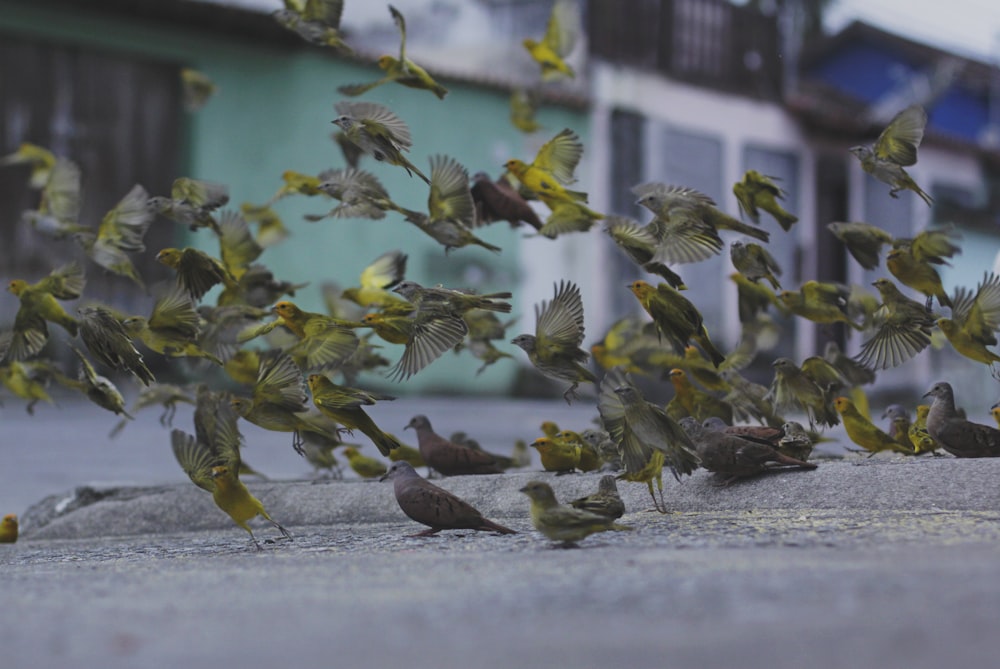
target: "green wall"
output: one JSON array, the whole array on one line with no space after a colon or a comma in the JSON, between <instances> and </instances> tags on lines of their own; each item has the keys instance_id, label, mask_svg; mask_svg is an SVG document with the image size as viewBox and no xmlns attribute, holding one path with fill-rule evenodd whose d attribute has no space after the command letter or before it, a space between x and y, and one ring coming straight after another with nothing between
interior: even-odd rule
<instances>
[{"instance_id":1,"label":"green wall","mask_svg":"<svg viewBox=\"0 0 1000 669\"><path fill-rule=\"evenodd\" d=\"M210 34L192 26L191 31L87 14L25 7L0 1L0 31L9 32L190 66L209 74L221 92L187 120L187 145L181 148L187 175L229 184L232 203L265 201L281 186L280 174L287 169L310 173L343 165L343 158L330 138L335 102L342 99L336 86L375 79L380 71L311 47L281 48ZM517 290L519 278L518 247L520 234L502 223L476 232L484 239L505 249L499 256L479 247L456 249L446 257L442 247L394 214L380 221L334 220L308 224L301 214L326 212L332 201L296 196L281 200L275 207L292 231L292 237L260 257L280 279L313 282L294 299L306 309L321 310L319 284L330 279L343 286L352 285L365 265L385 250L398 248L409 254L408 277L422 283L474 288L480 291ZM409 159L427 173L427 157L437 152L454 156L472 173L482 170L496 176L507 157L528 158L544 138L523 136L508 123L507 92L443 79L450 92L444 102L427 92L389 84L362 97L388 105L409 124L415 142ZM512 385L517 365L526 363L522 351L503 342L499 346L515 355L515 362L503 359L477 378L474 374L480 363L467 354L447 354L406 383L394 387L394 392L423 391L502 393ZM398 203L413 210L426 207L427 187L398 168L365 160L361 166L377 174ZM586 111L550 106L540 111L540 120L551 133L572 126L587 143ZM532 306L514 299L514 315L521 315L513 334L533 328ZM217 243L204 231L180 240L217 253ZM383 354L396 361L403 348L385 344ZM363 385L390 385L385 380L367 376Z\"/></svg>"}]
</instances>

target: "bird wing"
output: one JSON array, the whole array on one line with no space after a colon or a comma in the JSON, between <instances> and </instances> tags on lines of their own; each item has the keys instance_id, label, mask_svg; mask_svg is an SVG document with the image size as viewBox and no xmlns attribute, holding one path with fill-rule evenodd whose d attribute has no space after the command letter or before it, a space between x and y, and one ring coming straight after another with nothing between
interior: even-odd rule
<instances>
[{"instance_id":1,"label":"bird wing","mask_svg":"<svg viewBox=\"0 0 1000 669\"><path fill-rule=\"evenodd\" d=\"M927 120L927 115L923 107L918 104L914 104L899 112L890 122L879 136L874 145L874 150L876 157L905 167L915 164L917 160L917 149L922 141Z\"/></svg>"},{"instance_id":2,"label":"bird wing","mask_svg":"<svg viewBox=\"0 0 1000 669\"><path fill-rule=\"evenodd\" d=\"M155 303L147 325L151 330L158 331L162 334L167 334L172 338L190 341L195 340L199 334L199 317L187 292L181 287L175 284L172 288L162 295Z\"/></svg>"},{"instance_id":3,"label":"bird wing","mask_svg":"<svg viewBox=\"0 0 1000 669\"><path fill-rule=\"evenodd\" d=\"M75 223L79 217L80 207L81 173L80 168L70 160L60 157L56 161L44 186L39 211L51 214L61 222L70 222Z\"/></svg>"},{"instance_id":4,"label":"bird wing","mask_svg":"<svg viewBox=\"0 0 1000 669\"><path fill-rule=\"evenodd\" d=\"M387 138L394 144L403 149L408 149L412 144L412 138L409 128L403 120L388 108L381 104L365 101L339 101L335 107L339 114L350 116L363 125L366 131L376 137Z\"/></svg>"},{"instance_id":5,"label":"bird wing","mask_svg":"<svg viewBox=\"0 0 1000 669\"><path fill-rule=\"evenodd\" d=\"M543 358L546 351L557 351L569 347L576 348L582 343L584 336L584 317L582 300L579 288L575 283L563 280L556 287L554 297L551 301L543 301L535 307L536 323L536 346Z\"/></svg>"},{"instance_id":6,"label":"bird wing","mask_svg":"<svg viewBox=\"0 0 1000 669\"><path fill-rule=\"evenodd\" d=\"M236 278L242 276L248 266L261 255L263 249L256 241L244 217L239 213L233 210L227 210L221 213L219 221L219 239L221 260L229 272Z\"/></svg>"},{"instance_id":7,"label":"bird wing","mask_svg":"<svg viewBox=\"0 0 1000 669\"><path fill-rule=\"evenodd\" d=\"M52 271L35 285L40 291L49 293L61 300L70 300L80 298L86 283L84 272L82 268L77 262L73 261Z\"/></svg>"},{"instance_id":8,"label":"bird wing","mask_svg":"<svg viewBox=\"0 0 1000 669\"><path fill-rule=\"evenodd\" d=\"M333 29L338 29L340 24L343 7L343 0L306 0L303 15L306 20L313 21L317 21ZM286 6L290 5L286 0Z\"/></svg>"},{"instance_id":9,"label":"bird wing","mask_svg":"<svg viewBox=\"0 0 1000 669\"><path fill-rule=\"evenodd\" d=\"M545 172L564 185L575 182L573 174L582 156L583 146L577 133L566 127L543 145L533 161L532 166Z\"/></svg>"},{"instance_id":10,"label":"bird wing","mask_svg":"<svg viewBox=\"0 0 1000 669\"><path fill-rule=\"evenodd\" d=\"M178 429L173 429L171 433L171 447L177 461L183 470L195 485L209 492L215 492L215 483L211 473L212 467L221 463L206 445L199 443L193 436Z\"/></svg>"},{"instance_id":11,"label":"bird wing","mask_svg":"<svg viewBox=\"0 0 1000 669\"><path fill-rule=\"evenodd\" d=\"M354 353L358 346L359 341L353 330L337 323L331 319L321 318L311 318L304 326L305 336L287 351L293 359L304 359L304 369L322 369L339 365Z\"/></svg>"},{"instance_id":12,"label":"bird wing","mask_svg":"<svg viewBox=\"0 0 1000 669\"><path fill-rule=\"evenodd\" d=\"M548 46L560 57L565 57L572 51L579 37L581 30L579 13L575 0L557 0L554 4L547 25L543 41Z\"/></svg>"},{"instance_id":13,"label":"bird wing","mask_svg":"<svg viewBox=\"0 0 1000 669\"><path fill-rule=\"evenodd\" d=\"M171 198L176 201L207 209L214 209L226 204L229 200L228 187L223 184L184 177L179 177L173 182L171 190Z\"/></svg>"},{"instance_id":14,"label":"bird wing","mask_svg":"<svg viewBox=\"0 0 1000 669\"><path fill-rule=\"evenodd\" d=\"M103 217L97 233L98 240L111 245L124 252L141 252L145 250L143 239L156 214L148 204L149 195L141 185L137 184Z\"/></svg>"},{"instance_id":15,"label":"bird wing","mask_svg":"<svg viewBox=\"0 0 1000 669\"><path fill-rule=\"evenodd\" d=\"M681 209L671 213L669 220L658 217L652 220L647 226L650 232L660 240L653 260L669 265L700 262L720 253L724 247L724 243L716 230L711 226L704 223L690 211Z\"/></svg>"},{"instance_id":16,"label":"bird wing","mask_svg":"<svg viewBox=\"0 0 1000 669\"><path fill-rule=\"evenodd\" d=\"M461 343L468 331L468 327L464 319L447 314L428 313L424 312L415 318L408 342L401 358L390 372L389 377L398 380L406 379L418 372L442 355L446 351Z\"/></svg>"},{"instance_id":17,"label":"bird wing","mask_svg":"<svg viewBox=\"0 0 1000 669\"><path fill-rule=\"evenodd\" d=\"M431 223L444 220L460 223L469 228L475 225L475 206L469 186L469 177L466 169L452 157L437 154L430 157L431 174L428 207Z\"/></svg>"},{"instance_id":18,"label":"bird wing","mask_svg":"<svg viewBox=\"0 0 1000 669\"><path fill-rule=\"evenodd\" d=\"M408 256L400 251L395 250L384 253L377 258L363 270L360 276L360 285L364 288L374 288L387 289L404 279Z\"/></svg>"},{"instance_id":19,"label":"bird wing","mask_svg":"<svg viewBox=\"0 0 1000 669\"><path fill-rule=\"evenodd\" d=\"M399 62L402 67L406 61L405 49L406 39L406 28L405 19L402 13L398 11L395 7L390 4L388 7L394 22L400 34L400 43Z\"/></svg>"},{"instance_id":20,"label":"bird wing","mask_svg":"<svg viewBox=\"0 0 1000 669\"><path fill-rule=\"evenodd\" d=\"M292 411L306 411L308 396L305 389L302 373L291 358L286 353L278 353L262 359L253 393L253 401L256 406L271 404Z\"/></svg>"},{"instance_id":21,"label":"bird wing","mask_svg":"<svg viewBox=\"0 0 1000 669\"><path fill-rule=\"evenodd\" d=\"M964 322L964 326L968 333L978 341L983 342L994 343L995 339L994 333L1000 328L1000 276L991 273L986 275L978 288L970 309Z\"/></svg>"},{"instance_id":22,"label":"bird wing","mask_svg":"<svg viewBox=\"0 0 1000 669\"><path fill-rule=\"evenodd\" d=\"M936 264L947 264L943 259L952 257L956 254L961 253L961 248L952 241L961 237L950 225L944 228L923 230L910 241L910 249L914 258L920 262L930 262Z\"/></svg>"}]
</instances>

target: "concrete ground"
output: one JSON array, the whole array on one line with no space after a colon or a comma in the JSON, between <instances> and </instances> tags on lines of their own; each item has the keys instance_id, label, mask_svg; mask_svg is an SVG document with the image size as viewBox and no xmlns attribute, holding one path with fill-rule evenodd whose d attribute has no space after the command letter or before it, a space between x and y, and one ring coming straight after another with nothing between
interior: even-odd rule
<instances>
[{"instance_id":1,"label":"concrete ground","mask_svg":"<svg viewBox=\"0 0 1000 669\"><path fill-rule=\"evenodd\" d=\"M774 473L724 488L706 471L664 486L670 515L654 513L644 484L619 483L629 511L622 520L635 530L589 536L578 549L555 549L531 528L521 485L534 478L548 480L562 500L596 489L597 474L556 477L535 471L439 480L493 519L522 532L512 537L462 531L422 539L406 536L422 529L398 511L389 485L357 480L251 482L251 488L294 536L294 541L274 541L279 535L265 523L255 525L261 551L213 505L209 495L165 469L151 482L121 475L122 466L105 465L113 478L130 484L67 485L22 512L25 533L17 544L1 546L3 667L269 666L432 667L795 667L984 667L996 663L993 631L1000 609L1000 461L881 456L822 462L817 470ZM148 434L137 424L129 447L70 443L48 454L54 472L67 466L61 454L76 448L94 468L101 447L126 460L135 449L170 452L156 419ZM515 422L523 407L502 422L537 431L534 414ZM5 484L18 453L5 445ZM266 450L250 442L256 466ZM35 491L46 487L22 470Z\"/></svg>"}]
</instances>

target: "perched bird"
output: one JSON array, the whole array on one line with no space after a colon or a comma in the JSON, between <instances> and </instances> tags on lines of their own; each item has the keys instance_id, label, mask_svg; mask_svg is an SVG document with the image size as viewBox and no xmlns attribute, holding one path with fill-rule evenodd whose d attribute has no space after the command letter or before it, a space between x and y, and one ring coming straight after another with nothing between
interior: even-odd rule
<instances>
[{"instance_id":1,"label":"perched bird","mask_svg":"<svg viewBox=\"0 0 1000 669\"><path fill-rule=\"evenodd\" d=\"M882 297L882 307L875 313L874 320L877 329L874 335L863 343L856 360L863 365L876 370L899 366L923 350L930 345L934 318L924 305L905 296L891 280L883 277L876 280L872 285L876 287Z\"/></svg>"},{"instance_id":2,"label":"perched bird","mask_svg":"<svg viewBox=\"0 0 1000 669\"><path fill-rule=\"evenodd\" d=\"M334 106L339 116L331 122L341 128L347 140L378 161L403 167L409 175L416 174L430 186L430 180L402 154L412 146L412 138L409 128L402 119L385 106L371 102L340 101Z\"/></svg>"},{"instance_id":3,"label":"perched bird","mask_svg":"<svg viewBox=\"0 0 1000 669\"><path fill-rule=\"evenodd\" d=\"M864 171L881 181L891 186L890 195L896 199L900 190L908 189L913 191L923 199L928 206L932 206L933 202L932 198L920 188L903 167L914 165L917 161L917 150L923 138L928 116L922 106L914 104L896 114L871 147L862 145L853 147L848 150L858 158Z\"/></svg>"},{"instance_id":4,"label":"perched bird","mask_svg":"<svg viewBox=\"0 0 1000 669\"><path fill-rule=\"evenodd\" d=\"M529 38L523 39L523 45L533 59L540 67L542 81L547 82L574 77L575 73L565 59L572 51L582 31L580 13L575 0L557 0L553 5L543 38L539 41Z\"/></svg>"},{"instance_id":5,"label":"perched bird","mask_svg":"<svg viewBox=\"0 0 1000 669\"><path fill-rule=\"evenodd\" d=\"M214 211L229 202L228 188L222 184L180 176L172 184L170 197L156 196L149 199L148 204L156 212L182 225L188 226L192 231L206 226L219 233L218 223L213 216Z\"/></svg>"},{"instance_id":6,"label":"perched bird","mask_svg":"<svg viewBox=\"0 0 1000 669\"><path fill-rule=\"evenodd\" d=\"M874 270L879 264L882 247L893 242L892 235L877 226L862 222L832 222L827 225L827 229L838 239L843 242L851 256L866 270Z\"/></svg>"},{"instance_id":7,"label":"perched bird","mask_svg":"<svg viewBox=\"0 0 1000 669\"><path fill-rule=\"evenodd\" d=\"M502 177L494 181L484 172L477 172L473 177L473 183L470 190L474 202L476 216L473 224L477 227L505 219L514 228L525 222L536 230L541 230L543 223L529 203L525 200L507 178Z\"/></svg>"},{"instance_id":8,"label":"perched bird","mask_svg":"<svg viewBox=\"0 0 1000 669\"><path fill-rule=\"evenodd\" d=\"M395 498L401 509L409 518L430 528L411 536L432 536L443 530L457 530L464 529L495 532L501 534L516 534L517 532L484 518L478 510L452 493L437 486L421 477L405 460L393 463L380 480L392 480Z\"/></svg>"},{"instance_id":9,"label":"perched bird","mask_svg":"<svg viewBox=\"0 0 1000 669\"><path fill-rule=\"evenodd\" d=\"M366 479L370 479L382 477L387 471L386 465L380 460L362 455L355 447L351 446L343 449L342 453L348 460L349 465L354 472L360 477Z\"/></svg>"},{"instance_id":10,"label":"perched bird","mask_svg":"<svg viewBox=\"0 0 1000 669\"><path fill-rule=\"evenodd\" d=\"M771 285L774 290L780 289L780 285L776 277L781 275L781 269L771 254L761 245L754 243L744 243L737 240L730 245L731 260L737 271L751 281L756 282L765 278Z\"/></svg>"},{"instance_id":11,"label":"perched bird","mask_svg":"<svg viewBox=\"0 0 1000 669\"><path fill-rule=\"evenodd\" d=\"M74 261L54 270L38 282L30 284L20 279L11 280L8 284L8 291L17 296L20 302L6 348L6 358L12 360L24 360L38 354L48 341L48 329L46 321L61 325L72 337L78 334L78 322L59 304L59 300L76 300L82 293L85 283L83 270Z\"/></svg>"},{"instance_id":12,"label":"perched bird","mask_svg":"<svg viewBox=\"0 0 1000 669\"><path fill-rule=\"evenodd\" d=\"M476 223L476 208L470 188L468 174L465 168L452 157L436 154L429 158L431 169L430 190L428 198L428 215L417 212L409 212L405 219L417 227L444 247L446 254L453 248L460 248L471 244L479 246L496 253L501 252L501 248L486 242L475 236L470 230Z\"/></svg>"},{"instance_id":13,"label":"perched bird","mask_svg":"<svg viewBox=\"0 0 1000 669\"><path fill-rule=\"evenodd\" d=\"M589 355L580 348L584 335L584 317L582 300L578 286L570 281L562 281L555 286L553 299L535 305L535 334L520 334L510 341L524 350L533 366L548 378L572 382L563 395L567 403L571 403L571 398L576 396L575 390L581 382L597 382L596 378L592 372L583 366Z\"/></svg>"},{"instance_id":14,"label":"perched bird","mask_svg":"<svg viewBox=\"0 0 1000 669\"><path fill-rule=\"evenodd\" d=\"M667 339L677 353L682 353L692 339L709 355L714 366L718 367L725 359L710 340L701 315L693 303L676 290L663 283L655 287L644 281L638 280L631 283L629 287L647 313L653 318L659 334Z\"/></svg>"},{"instance_id":15,"label":"perched bird","mask_svg":"<svg viewBox=\"0 0 1000 669\"><path fill-rule=\"evenodd\" d=\"M705 429L694 419L689 417L681 420L680 424L695 446L702 467L712 472L727 477L723 485L727 485L739 479L756 475L768 470L770 462L782 466L794 466L805 469L815 469L817 465L796 459L783 454L769 445L722 432Z\"/></svg>"},{"instance_id":16,"label":"perched bird","mask_svg":"<svg viewBox=\"0 0 1000 669\"><path fill-rule=\"evenodd\" d=\"M538 106L538 94L533 90L520 87L516 87L512 90L509 102L509 117L513 126L524 133L533 133L543 128L535 118Z\"/></svg>"},{"instance_id":17,"label":"perched bird","mask_svg":"<svg viewBox=\"0 0 1000 669\"><path fill-rule=\"evenodd\" d=\"M916 407L916 416L909 430L909 437L911 445L917 455L930 452L934 453L940 448L940 444L933 439L927 429L927 419L930 409L930 405L922 404Z\"/></svg>"},{"instance_id":18,"label":"perched bird","mask_svg":"<svg viewBox=\"0 0 1000 669\"><path fill-rule=\"evenodd\" d=\"M295 32L307 41L318 46L329 47L348 54L354 53L352 49L344 42L340 29L341 16L344 4L343 0L284 0L285 9L276 10L273 15L276 21L286 28Z\"/></svg>"},{"instance_id":19,"label":"perched bird","mask_svg":"<svg viewBox=\"0 0 1000 669\"><path fill-rule=\"evenodd\" d=\"M849 438L856 444L872 454L886 450L889 450L909 455L913 454L913 450L908 444L904 446L879 428L858 411L851 400L842 396L834 399L834 406L840 415Z\"/></svg>"},{"instance_id":20,"label":"perched bird","mask_svg":"<svg viewBox=\"0 0 1000 669\"><path fill-rule=\"evenodd\" d=\"M956 457L1000 457L1000 430L961 418L955 408L954 395L951 385L946 382L937 382L923 396L933 398L927 417L926 426L929 434L940 447Z\"/></svg>"},{"instance_id":21,"label":"perched bird","mask_svg":"<svg viewBox=\"0 0 1000 669\"><path fill-rule=\"evenodd\" d=\"M988 347L998 344L996 334L1000 327L1000 276L988 273L978 285L974 292L962 286L957 289L952 302L951 318L938 318L936 323L957 352L972 360L988 365L996 378L997 374L996 363L1000 362L1000 356Z\"/></svg>"},{"instance_id":22,"label":"perched bird","mask_svg":"<svg viewBox=\"0 0 1000 669\"><path fill-rule=\"evenodd\" d=\"M498 474L504 472L491 454L454 443L435 433L428 418L422 414L412 417L405 429L414 429L417 435L419 451L427 466L445 476L452 476L474 474Z\"/></svg>"},{"instance_id":23,"label":"perched bird","mask_svg":"<svg viewBox=\"0 0 1000 669\"><path fill-rule=\"evenodd\" d=\"M192 68L185 67L180 69L180 75L182 86L182 99L185 110L191 112L200 110L207 102L213 96L218 92L218 86L204 73Z\"/></svg>"},{"instance_id":24,"label":"perched bird","mask_svg":"<svg viewBox=\"0 0 1000 669\"><path fill-rule=\"evenodd\" d=\"M737 199L741 214L745 214L755 223L759 223L760 210L768 212L779 224L787 232L799 219L784 209L778 201L785 198L785 192L775 184L777 178L764 175L755 170L747 170L741 181L734 183L733 192Z\"/></svg>"},{"instance_id":25,"label":"perched bird","mask_svg":"<svg viewBox=\"0 0 1000 669\"><path fill-rule=\"evenodd\" d=\"M389 10L395 24L400 33L400 50L398 58L388 55L382 55L377 61L377 66L386 73L381 79L367 84L341 85L337 90L343 94L351 96L357 96L385 83L394 82L412 88L432 91L439 99L443 99L449 91L433 79L424 69L406 56L405 48L406 42L406 28L404 16L393 5L388 5Z\"/></svg>"},{"instance_id":26,"label":"perched bird","mask_svg":"<svg viewBox=\"0 0 1000 669\"><path fill-rule=\"evenodd\" d=\"M262 549L247 522L259 515L273 524L288 539L292 539L287 530L269 516L263 505L246 487L238 477L240 466L240 449L242 438L236 426L237 416L225 401L220 401L212 406L212 425L200 425L196 419L196 437L176 429L171 432L171 443L174 454L179 464L195 485L211 493L217 506L228 514L236 524L248 532L257 550Z\"/></svg>"},{"instance_id":27,"label":"perched bird","mask_svg":"<svg viewBox=\"0 0 1000 669\"><path fill-rule=\"evenodd\" d=\"M405 461L414 468L427 466L419 449L400 442L399 447L390 451L389 458L391 462Z\"/></svg>"},{"instance_id":28,"label":"perched bird","mask_svg":"<svg viewBox=\"0 0 1000 669\"><path fill-rule=\"evenodd\" d=\"M787 456L800 460L807 460L813 449L814 444L813 440L801 424L795 421L790 421L783 424L782 429L784 435L780 438L776 447L778 451Z\"/></svg>"},{"instance_id":29,"label":"perched bird","mask_svg":"<svg viewBox=\"0 0 1000 669\"><path fill-rule=\"evenodd\" d=\"M364 410L364 406L374 405L379 400L386 401L395 399L394 397L337 385L325 376L318 374L310 374L307 379L313 402L322 413L344 426L348 432L358 429L372 441L383 456L387 456L391 450L398 448L399 444L395 438L380 429Z\"/></svg>"},{"instance_id":30,"label":"perched bird","mask_svg":"<svg viewBox=\"0 0 1000 669\"><path fill-rule=\"evenodd\" d=\"M130 372L144 385L148 386L155 381L155 377L146 365L141 354L135 347L127 329L119 319L106 307L94 304L82 307L77 310L79 317L79 334L90 353L99 361L112 369Z\"/></svg>"},{"instance_id":31,"label":"perched bird","mask_svg":"<svg viewBox=\"0 0 1000 669\"><path fill-rule=\"evenodd\" d=\"M552 541L560 542L559 547L566 548L575 547L577 542L594 533L606 531L629 531L631 527L615 523L614 518L559 504L552 489L546 482L530 481L519 491L525 493L531 500L530 514L533 525L537 530Z\"/></svg>"},{"instance_id":32,"label":"perched bird","mask_svg":"<svg viewBox=\"0 0 1000 669\"><path fill-rule=\"evenodd\" d=\"M662 240L655 234L655 229L650 226L642 226L627 217L615 216L610 216L605 219L605 231L630 260L647 272L658 275L662 278L672 287L678 290L683 290L687 288L680 276L670 269L668 265L659 258L660 245Z\"/></svg>"},{"instance_id":33,"label":"perched bird","mask_svg":"<svg viewBox=\"0 0 1000 669\"><path fill-rule=\"evenodd\" d=\"M105 377L98 375L89 361L80 350L75 347L71 347L81 361L81 366L79 378L80 382L79 387L86 397L99 406L118 415L122 415L129 419L134 418L125 410L125 401L120 391L110 380Z\"/></svg>"},{"instance_id":34,"label":"perched bird","mask_svg":"<svg viewBox=\"0 0 1000 669\"><path fill-rule=\"evenodd\" d=\"M0 543L14 543L17 541L19 528L17 514L5 514L0 522Z\"/></svg>"},{"instance_id":35,"label":"perched bird","mask_svg":"<svg viewBox=\"0 0 1000 669\"><path fill-rule=\"evenodd\" d=\"M542 465L545 471L554 472L558 475L570 473L580 467L581 450L579 445L566 441L558 441L553 438L540 437L529 445L538 451Z\"/></svg>"},{"instance_id":36,"label":"perched bird","mask_svg":"<svg viewBox=\"0 0 1000 669\"><path fill-rule=\"evenodd\" d=\"M931 228L922 231L912 238L900 238L892 240L892 248L886 256L886 266L892 275L904 285L920 292L926 296L928 309L933 299L937 298L939 305L951 307L951 302L943 287L941 278L935 266L948 264L948 259L961 252L961 248L953 241L960 237L951 226L940 228Z\"/></svg>"},{"instance_id":37,"label":"perched bird","mask_svg":"<svg viewBox=\"0 0 1000 669\"><path fill-rule=\"evenodd\" d=\"M890 419L888 433L891 438L908 451L915 451L915 447L910 440L909 432L912 425L909 414L909 410L901 404L891 404L883 412L882 419Z\"/></svg>"},{"instance_id":38,"label":"perched bird","mask_svg":"<svg viewBox=\"0 0 1000 669\"><path fill-rule=\"evenodd\" d=\"M721 211L710 197L694 189L652 182L633 187L632 192L640 198L635 203L648 209L656 216L666 221L668 225L689 219L714 230L729 230L750 236L764 242L769 240L769 233L762 229L745 223Z\"/></svg>"},{"instance_id":39,"label":"perched bird","mask_svg":"<svg viewBox=\"0 0 1000 669\"><path fill-rule=\"evenodd\" d=\"M566 444L580 448L580 454L579 463L577 467L582 473L596 471L602 466L602 459L600 454L596 448L583 440L582 435L572 430L562 430L555 436L554 441L560 444Z\"/></svg>"},{"instance_id":40,"label":"perched bird","mask_svg":"<svg viewBox=\"0 0 1000 669\"><path fill-rule=\"evenodd\" d=\"M667 512L662 495L662 467L667 463L678 482L682 474L690 474L698 465L698 457L693 451L693 444L681 427L659 407L647 401L624 373L616 369L606 374L600 385L600 394L598 408L604 426L620 454L626 472L618 477L626 480L646 483L656 510L662 513ZM653 488L654 479L660 494L658 501Z\"/></svg>"},{"instance_id":41,"label":"perched bird","mask_svg":"<svg viewBox=\"0 0 1000 669\"><path fill-rule=\"evenodd\" d=\"M188 293L181 287L176 285L160 296L156 301L148 318L141 316L130 316L121 321L122 327L129 336L142 342L147 348L168 357L186 357L203 358L221 366L223 361L202 347L201 342L202 333L199 316Z\"/></svg>"},{"instance_id":42,"label":"perched bird","mask_svg":"<svg viewBox=\"0 0 1000 669\"><path fill-rule=\"evenodd\" d=\"M586 429L581 432L581 438L599 454L603 462L602 470L619 471L622 469L621 456L617 447L606 430Z\"/></svg>"},{"instance_id":43,"label":"perched bird","mask_svg":"<svg viewBox=\"0 0 1000 669\"><path fill-rule=\"evenodd\" d=\"M618 519L625 513L626 509L617 489L615 477L611 475L603 475L599 481L598 492L571 501L570 505L575 508L593 513L613 519Z\"/></svg>"}]
</instances>

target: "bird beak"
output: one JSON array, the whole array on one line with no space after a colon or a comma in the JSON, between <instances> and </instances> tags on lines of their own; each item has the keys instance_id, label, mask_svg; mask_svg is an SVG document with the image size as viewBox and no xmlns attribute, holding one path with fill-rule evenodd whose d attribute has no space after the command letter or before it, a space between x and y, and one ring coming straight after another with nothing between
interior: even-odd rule
<instances>
[{"instance_id":1,"label":"bird beak","mask_svg":"<svg viewBox=\"0 0 1000 669\"><path fill-rule=\"evenodd\" d=\"M379 478L379 482L383 482L387 480L389 477L389 472L387 472Z\"/></svg>"}]
</instances>

